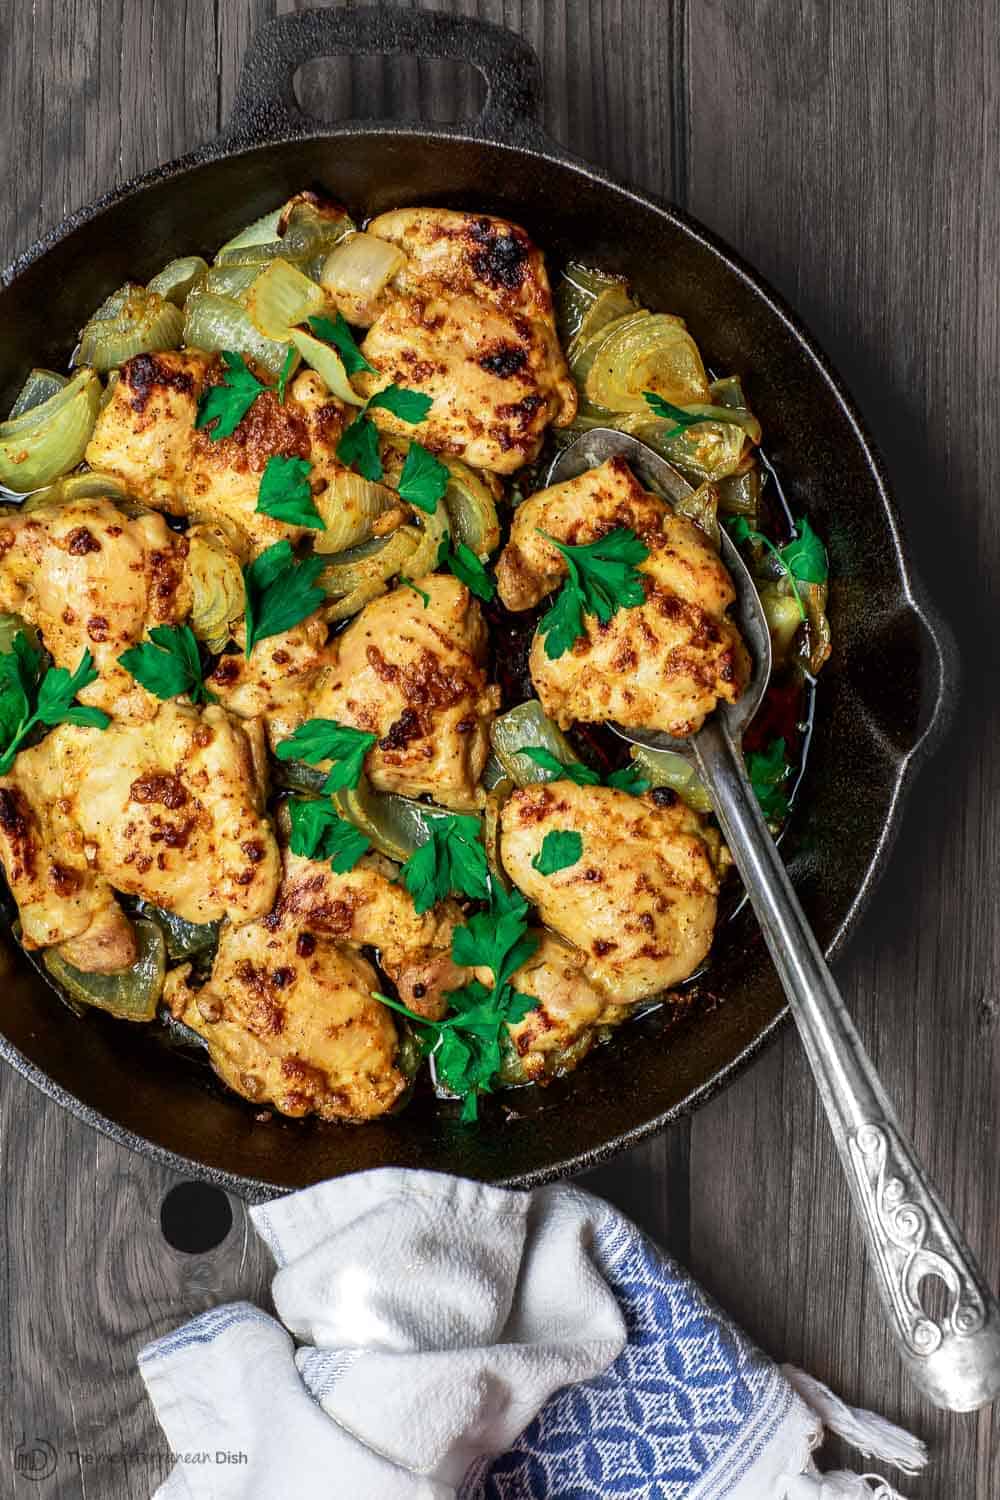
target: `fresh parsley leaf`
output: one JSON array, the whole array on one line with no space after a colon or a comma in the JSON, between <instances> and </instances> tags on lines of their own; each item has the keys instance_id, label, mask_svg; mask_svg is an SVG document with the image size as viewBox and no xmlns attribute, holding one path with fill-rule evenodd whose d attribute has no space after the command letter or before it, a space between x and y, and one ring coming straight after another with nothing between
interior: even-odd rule
<instances>
[{"instance_id":1,"label":"fresh parsley leaf","mask_svg":"<svg viewBox=\"0 0 1000 1500\"><path fill-rule=\"evenodd\" d=\"M0 725L5 743L0 759L0 774L8 774L23 742L37 725L52 727L64 723L105 730L111 721L105 711L76 703L76 695L98 678L90 650L86 650L72 675L67 669L53 667L42 673L43 654L19 631L12 642L12 650L0 656Z\"/></svg>"},{"instance_id":2,"label":"fresh parsley leaf","mask_svg":"<svg viewBox=\"0 0 1000 1500\"><path fill-rule=\"evenodd\" d=\"M327 563L323 556L315 555L296 561L290 542L283 540L272 545L243 570L245 600L246 658L250 657L254 646L262 639L290 630L318 608L326 598L325 591L315 583Z\"/></svg>"},{"instance_id":3,"label":"fresh parsley leaf","mask_svg":"<svg viewBox=\"0 0 1000 1500\"><path fill-rule=\"evenodd\" d=\"M630 528L617 528L591 544L571 545L559 541L542 531L538 532L561 552L570 571L553 605L539 622L538 630L544 638L547 658L556 659L570 649L577 638L584 634L583 614L592 614L605 624L619 609L640 606L645 600L645 589L637 566L649 556L648 548Z\"/></svg>"},{"instance_id":4,"label":"fresh parsley leaf","mask_svg":"<svg viewBox=\"0 0 1000 1500\"><path fill-rule=\"evenodd\" d=\"M383 409L405 422L411 424L419 424L425 419L433 403L433 398L422 393L392 383L369 398L366 410Z\"/></svg>"},{"instance_id":5,"label":"fresh parsley leaf","mask_svg":"<svg viewBox=\"0 0 1000 1500\"><path fill-rule=\"evenodd\" d=\"M333 763L323 789L328 795L339 789L356 788L363 770L365 757L376 741L377 735L329 719L317 718L307 721L296 729L294 733L276 746L275 753L280 760L304 760L313 766L327 759Z\"/></svg>"},{"instance_id":6,"label":"fresh parsley leaf","mask_svg":"<svg viewBox=\"0 0 1000 1500\"><path fill-rule=\"evenodd\" d=\"M308 319L309 327L316 337L334 346L340 354L345 371L349 376L360 372L377 373L361 352L342 314L338 311L332 320L325 316L313 316Z\"/></svg>"},{"instance_id":7,"label":"fresh parsley leaf","mask_svg":"<svg viewBox=\"0 0 1000 1500\"><path fill-rule=\"evenodd\" d=\"M160 699L166 700L185 693L194 701L217 702L204 683L198 642L189 626L160 625L149 629L150 641L129 649L119 656L118 661L143 687Z\"/></svg>"},{"instance_id":8,"label":"fresh parsley leaf","mask_svg":"<svg viewBox=\"0 0 1000 1500\"><path fill-rule=\"evenodd\" d=\"M651 783L648 778L643 776L640 767L632 763L611 773L607 778L606 786L626 792L631 795L638 796L649 790Z\"/></svg>"},{"instance_id":9,"label":"fresh parsley leaf","mask_svg":"<svg viewBox=\"0 0 1000 1500\"><path fill-rule=\"evenodd\" d=\"M430 594L426 591L420 588L412 579L401 573L398 575L400 584L409 588L417 594L423 600L423 608L426 609L430 603Z\"/></svg>"},{"instance_id":10,"label":"fresh parsley leaf","mask_svg":"<svg viewBox=\"0 0 1000 1500\"><path fill-rule=\"evenodd\" d=\"M266 515L290 525L304 526L319 530L326 530L325 523L316 508L309 482L312 464L300 458L272 455L267 462L259 484L256 512Z\"/></svg>"},{"instance_id":11,"label":"fresh parsley leaf","mask_svg":"<svg viewBox=\"0 0 1000 1500\"><path fill-rule=\"evenodd\" d=\"M495 594L495 585L492 578L473 550L464 543L459 543L457 548L453 550L447 537L442 540L439 548L437 560L437 567L444 566L466 586L472 594L485 602L490 602Z\"/></svg>"},{"instance_id":12,"label":"fresh parsley leaf","mask_svg":"<svg viewBox=\"0 0 1000 1500\"><path fill-rule=\"evenodd\" d=\"M337 459L347 467L354 465L362 476L372 482L380 482L384 472L379 450L378 431L371 419L363 412L344 429L337 447Z\"/></svg>"},{"instance_id":13,"label":"fresh parsley leaf","mask_svg":"<svg viewBox=\"0 0 1000 1500\"><path fill-rule=\"evenodd\" d=\"M784 786L792 770L786 756L786 744L784 738L776 738L769 743L765 751L750 751L745 757L748 776L764 816L771 821L779 821L785 817L789 809L789 800Z\"/></svg>"},{"instance_id":14,"label":"fresh parsley leaf","mask_svg":"<svg viewBox=\"0 0 1000 1500\"><path fill-rule=\"evenodd\" d=\"M827 582L829 570L825 546L812 528L806 516L795 521L797 535L784 547L780 549L779 556L788 571L794 578L808 583L819 584Z\"/></svg>"},{"instance_id":15,"label":"fresh parsley leaf","mask_svg":"<svg viewBox=\"0 0 1000 1500\"><path fill-rule=\"evenodd\" d=\"M430 828L430 837L403 865L401 878L413 898L416 913L422 914L453 892L479 899L489 898L490 886L485 851L480 839L480 820L474 817L454 815L446 819L435 819Z\"/></svg>"},{"instance_id":16,"label":"fresh parsley leaf","mask_svg":"<svg viewBox=\"0 0 1000 1500\"><path fill-rule=\"evenodd\" d=\"M399 497L405 502L430 514L434 514L450 480L449 470L424 446L416 442L411 442L403 467L398 486Z\"/></svg>"},{"instance_id":17,"label":"fresh parsley leaf","mask_svg":"<svg viewBox=\"0 0 1000 1500\"><path fill-rule=\"evenodd\" d=\"M224 350L221 357L228 373L223 383L207 387L200 398L195 423L196 428L209 428L208 436L213 442L232 435L255 401L267 389L249 370L241 355Z\"/></svg>"},{"instance_id":18,"label":"fresh parsley leaf","mask_svg":"<svg viewBox=\"0 0 1000 1500\"><path fill-rule=\"evenodd\" d=\"M539 851L531 862L534 869L544 876L548 876L578 863L582 855L583 841L579 832L570 830L552 830L546 833Z\"/></svg>"},{"instance_id":19,"label":"fresh parsley leaf","mask_svg":"<svg viewBox=\"0 0 1000 1500\"><path fill-rule=\"evenodd\" d=\"M597 772L582 763L576 762L564 763L543 746L526 746L516 750L517 754L526 756L542 768L551 772L553 779L567 779L579 786L591 786L600 784L600 778Z\"/></svg>"},{"instance_id":20,"label":"fresh parsley leaf","mask_svg":"<svg viewBox=\"0 0 1000 1500\"><path fill-rule=\"evenodd\" d=\"M371 846L371 840L352 824L339 816L329 802L296 798L288 802L291 827L289 844L293 853L312 860L329 860L332 870L338 874L349 873Z\"/></svg>"},{"instance_id":21,"label":"fresh parsley leaf","mask_svg":"<svg viewBox=\"0 0 1000 1500\"><path fill-rule=\"evenodd\" d=\"M284 405L286 398L287 384L295 365L297 351L293 345L289 345L283 365L279 374L276 388L279 402Z\"/></svg>"},{"instance_id":22,"label":"fresh parsley leaf","mask_svg":"<svg viewBox=\"0 0 1000 1500\"><path fill-rule=\"evenodd\" d=\"M793 540L786 548L780 549L763 533L750 527L744 516L725 518L724 523L733 541L738 545L748 542L759 544L775 559L788 581L802 620L806 620L807 614L796 580L808 581L804 575L795 571L792 561L815 570L822 563L825 578L826 556L822 544L809 528L809 538L802 536ZM808 527L808 523L804 518L797 525ZM785 555L792 552L791 562ZM817 558L817 547L821 556Z\"/></svg>"},{"instance_id":23,"label":"fresh parsley leaf","mask_svg":"<svg viewBox=\"0 0 1000 1500\"><path fill-rule=\"evenodd\" d=\"M690 413L666 400L658 394L651 391L643 391L644 398L656 416L671 421L675 424L671 430L663 434L664 439L676 436L687 428L705 422L705 416Z\"/></svg>"}]
</instances>

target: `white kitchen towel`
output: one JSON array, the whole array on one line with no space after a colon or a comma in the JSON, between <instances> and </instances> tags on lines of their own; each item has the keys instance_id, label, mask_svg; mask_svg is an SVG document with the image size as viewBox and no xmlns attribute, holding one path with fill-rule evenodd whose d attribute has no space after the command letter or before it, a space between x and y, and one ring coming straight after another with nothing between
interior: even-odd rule
<instances>
[{"instance_id":1,"label":"white kitchen towel","mask_svg":"<svg viewBox=\"0 0 1000 1500\"><path fill-rule=\"evenodd\" d=\"M517 1193L432 1173L388 1169L332 1180L250 1211L277 1264L272 1293L277 1319L246 1303L215 1309L141 1351L140 1369L177 1462L155 1500L549 1500L823 1500L896 1494L881 1480L843 1473L819 1476L811 1459L827 1425L850 1436L859 1450L914 1473L926 1462L922 1445L889 1424L843 1407L827 1390L794 1371L782 1372L734 1327L683 1271L610 1206L568 1184Z\"/></svg>"}]
</instances>

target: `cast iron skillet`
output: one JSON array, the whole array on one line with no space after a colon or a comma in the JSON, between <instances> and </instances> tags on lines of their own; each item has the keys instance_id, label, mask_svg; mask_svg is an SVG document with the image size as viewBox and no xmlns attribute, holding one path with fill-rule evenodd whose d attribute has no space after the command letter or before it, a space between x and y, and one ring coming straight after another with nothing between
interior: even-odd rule
<instances>
[{"instance_id":1,"label":"cast iron skillet","mask_svg":"<svg viewBox=\"0 0 1000 1500\"><path fill-rule=\"evenodd\" d=\"M548 141L538 124L540 75L537 57L522 39L480 21L432 13L373 8L306 12L279 18L256 35L247 53L231 127L222 138L127 185L66 220L4 273L0 301L4 342L0 409L7 409L29 365L62 365L71 336L102 297L128 278L147 279L171 256L209 249L304 185L322 184L360 217L404 204L433 204L489 210L522 222L554 263L573 255L630 277L643 303L683 315L713 368L743 374L795 512L806 511L830 545L833 657L823 674L806 780L785 845L801 900L828 955L840 950L884 865L905 790L946 718L953 689L951 636L930 619L908 568L884 474L849 398L810 338L785 306L733 253L680 211L618 184ZM54 997L7 934L0 954L5 970L0 1052L45 1092L115 1138L174 1166L245 1192L292 1188L344 1172L389 1164L449 1170L493 1181L528 1184L591 1165L648 1135L719 1090L760 1048L785 1014L783 998L748 912L721 931L707 984L725 1003L658 1040L646 1022L625 1027L574 1074L549 1088L511 1093L479 1128L464 1127L430 1100L418 1100L401 1116L359 1128L256 1122L248 1105L202 1083L198 1072L145 1033L97 1014L80 1021ZM478 121L466 127L357 123L325 127L301 114L292 88L295 70L314 57L361 52L461 59L485 75L489 97Z\"/></svg>"}]
</instances>

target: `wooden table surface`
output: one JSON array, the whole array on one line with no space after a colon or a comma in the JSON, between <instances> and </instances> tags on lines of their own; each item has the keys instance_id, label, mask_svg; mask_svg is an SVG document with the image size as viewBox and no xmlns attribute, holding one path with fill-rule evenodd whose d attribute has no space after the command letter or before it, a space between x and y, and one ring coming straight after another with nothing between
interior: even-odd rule
<instances>
[{"instance_id":1,"label":"wooden table surface","mask_svg":"<svg viewBox=\"0 0 1000 1500\"><path fill-rule=\"evenodd\" d=\"M701 0L440 0L435 8L475 13L523 32L544 59L548 131L621 177L671 197L740 249L800 311L853 389L888 460L917 562L959 634L967 674L956 733L917 789L887 877L838 976L899 1111L996 1284L1000 1276L1000 1091L997 1087L1000 928L993 876L1000 833L996 608L1000 571L1000 195L996 186L1000 112L996 0ZM83 1127L5 1067L0 1075L0 1142L6 1191L0 1204L0 1495L141 1500L163 1475L163 1443L134 1366L138 1346L221 1299L264 1296L268 1269L238 1202L233 1233L210 1255L172 1251L160 1234L160 1203L178 1178ZM987 1500L1000 1494L1000 1423L990 1411L958 1419L935 1413L905 1385L882 1323L835 1158L795 1036L787 1032L746 1075L690 1121L592 1175L590 1182L669 1246L774 1357L804 1365L854 1403L874 1407L924 1436L935 1460L926 1478L898 1482L901 1493L931 1500ZM6 262L65 214L111 186L212 136L229 113L241 54L256 24L294 6L277 0L0 0L0 138L6 188L0 200L0 261ZM329 113L460 115L475 96L467 78L441 66L311 69L308 98ZM33 1482L15 1474L17 1448L39 1437L56 1450L53 1478Z\"/></svg>"}]
</instances>

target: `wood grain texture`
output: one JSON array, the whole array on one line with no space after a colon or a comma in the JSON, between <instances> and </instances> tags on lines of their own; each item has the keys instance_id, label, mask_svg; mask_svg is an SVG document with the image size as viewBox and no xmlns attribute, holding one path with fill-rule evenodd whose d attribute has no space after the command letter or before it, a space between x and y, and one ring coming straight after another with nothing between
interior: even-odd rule
<instances>
[{"instance_id":1,"label":"wood grain texture","mask_svg":"<svg viewBox=\"0 0 1000 1500\"><path fill-rule=\"evenodd\" d=\"M960 634L967 671L963 710L948 753L926 772L885 882L839 975L859 1024L894 1098L995 1283L1000 1279L1000 1090L997 1085L1000 931L992 872L1000 839L997 588L1000 577L1000 441L995 392L1000 359L1000 199L995 188L1000 99L995 6L974 0L880 0L831 8L824 0L703 0L435 0L429 7L480 15L522 31L543 57L546 126L557 139L639 185L676 198L749 257L804 315L853 388L888 459L917 559ZM158 1207L176 1177L89 1132L5 1068L0 1079L0 1150L6 1187L0 1207L0 1495L137 1500L155 1489L164 1446L133 1365L140 1344L207 1306L232 1296L266 1297L267 1268L239 1204L231 1237L211 1256L183 1257L163 1242ZM696 1118L588 1178L683 1259L773 1355L809 1367L850 1400L869 1404L917 1429L934 1447L934 1471L898 1488L926 1500L990 1500L1000 1492L1000 1425L989 1414L954 1420L933 1413L904 1387L880 1320L832 1150L797 1043L790 1035ZM0 260L7 261L76 204L214 134L229 114L242 53L256 24L295 5L279 0L0 0L0 138L6 190L0 201ZM308 69L301 98L327 117L369 113L458 118L477 107L478 87L464 69L373 60ZM55 1478L36 1485L13 1475L14 1446L39 1435L61 1450ZM104 1463L72 1461L73 1449L104 1455Z\"/></svg>"}]
</instances>

